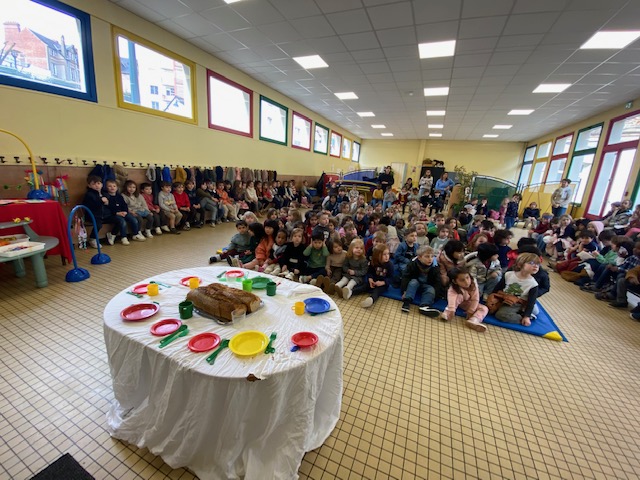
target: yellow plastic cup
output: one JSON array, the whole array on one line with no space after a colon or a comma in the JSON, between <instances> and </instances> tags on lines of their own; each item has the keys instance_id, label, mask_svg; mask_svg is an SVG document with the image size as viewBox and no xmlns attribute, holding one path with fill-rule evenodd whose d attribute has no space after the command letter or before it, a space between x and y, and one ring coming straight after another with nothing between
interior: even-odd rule
<instances>
[{"instance_id":1,"label":"yellow plastic cup","mask_svg":"<svg viewBox=\"0 0 640 480\"><path fill-rule=\"evenodd\" d=\"M150 296L155 296L159 294L159 288L158 284L153 283L149 283L147 287L147 294Z\"/></svg>"},{"instance_id":2,"label":"yellow plastic cup","mask_svg":"<svg viewBox=\"0 0 640 480\"><path fill-rule=\"evenodd\" d=\"M305 312L305 303L301 301L300 301L293 304L295 305L290 308L295 312L296 315L303 315Z\"/></svg>"},{"instance_id":3,"label":"yellow plastic cup","mask_svg":"<svg viewBox=\"0 0 640 480\"><path fill-rule=\"evenodd\" d=\"M198 288L200 283L200 279L197 277L193 277L189 279L189 285L190 289L194 289Z\"/></svg>"}]
</instances>

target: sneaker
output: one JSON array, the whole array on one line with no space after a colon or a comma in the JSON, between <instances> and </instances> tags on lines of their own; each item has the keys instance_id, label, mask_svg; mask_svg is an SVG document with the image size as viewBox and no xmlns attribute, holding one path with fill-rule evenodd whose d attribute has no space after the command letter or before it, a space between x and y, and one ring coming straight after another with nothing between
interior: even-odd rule
<instances>
[{"instance_id":1,"label":"sneaker","mask_svg":"<svg viewBox=\"0 0 640 480\"><path fill-rule=\"evenodd\" d=\"M128 239L126 238L128 237L122 237L121 240L122 245L130 245L130 243Z\"/></svg>"},{"instance_id":2,"label":"sneaker","mask_svg":"<svg viewBox=\"0 0 640 480\"><path fill-rule=\"evenodd\" d=\"M172 228L171 230L170 228L170 233L172 234L179 235L180 233L176 228Z\"/></svg>"},{"instance_id":3,"label":"sneaker","mask_svg":"<svg viewBox=\"0 0 640 480\"><path fill-rule=\"evenodd\" d=\"M114 245L116 236L109 232L107 232L106 237L107 241L109 245Z\"/></svg>"},{"instance_id":4,"label":"sneaker","mask_svg":"<svg viewBox=\"0 0 640 480\"><path fill-rule=\"evenodd\" d=\"M195 227L199 229L203 228L203 223L201 222L197 222L199 223L194 224Z\"/></svg>"},{"instance_id":5,"label":"sneaker","mask_svg":"<svg viewBox=\"0 0 640 480\"><path fill-rule=\"evenodd\" d=\"M238 258L234 257L231 261L233 267L240 268L242 266Z\"/></svg>"},{"instance_id":6,"label":"sneaker","mask_svg":"<svg viewBox=\"0 0 640 480\"><path fill-rule=\"evenodd\" d=\"M352 290L346 286L342 288L342 295L343 299L347 300L347 299L351 298L352 294L353 294Z\"/></svg>"},{"instance_id":7,"label":"sneaker","mask_svg":"<svg viewBox=\"0 0 640 480\"><path fill-rule=\"evenodd\" d=\"M438 310L431 307L427 305L423 305L425 306L420 306L419 309L420 314L424 315L431 318L435 318L439 317L441 312Z\"/></svg>"},{"instance_id":8,"label":"sneaker","mask_svg":"<svg viewBox=\"0 0 640 480\"><path fill-rule=\"evenodd\" d=\"M153 236L151 232L151 230L147 229L146 229L144 233L145 237L148 238L153 238Z\"/></svg>"},{"instance_id":9,"label":"sneaker","mask_svg":"<svg viewBox=\"0 0 640 480\"><path fill-rule=\"evenodd\" d=\"M299 282L302 283L308 283L311 279L311 277L307 275L301 275L299 278Z\"/></svg>"},{"instance_id":10,"label":"sneaker","mask_svg":"<svg viewBox=\"0 0 640 480\"><path fill-rule=\"evenodd\" d=\"M284 279L285 278L289 280L293 280L294 279L294 275L293 272L288 272L284 275Z\"/></svg>"},{"instance_id":11,"label":"sneaker","mask_svg":"<svg viewBox=\"0 0 640 480\"><path fill-rule=\"evenodd\" d=\"M315 279L311 279L309 283L309 284L314 286L318 286L318 280L317 278Z\"/></svg>"},{"instance_id":12,"label":"sneaker","mask_svg":"<svg viewBox=\"0 0 640 480\"><path fill-rule=\"evenodd\" d=\"M160 227L156 227L155 230L155 234L158 235L162 235L162 229Z\"/></svg>"},{"instance_id":13,"label":"sneaker","mask_svg":"<svg viewBox=\"0 0 640 480\"><path fill-rule=\"evenodd\" d=\"M162 231L165 232L169 233L171 231L169 227L167 225L163 225L161 228Z\"/></svg>"},{"instance_id":14,"label":"sneaker","mask_svg":"<svg viewBox=\"0 0 640 480\"><path fill-rule=\"evenodd\" d=\"M98 242L94 239L89 239L88 241L88 245L92 248L98 249Z\"/></svg>"},{"instance_id":15,"label":"sneaker","mask_svg":"<svg viewBox=\"0 0 640 480\"><path fill-rule=\"evenodd\" d=\"M209 258L209 264L215 263L221 260L220 256L218 255L214 255Z\"/></svg>"},{"instance_id":16,"label":"sneaker","mask_svg":"<svg viewBox=\"0 0 640 480\"><path fill-rule=\"evenodd\" d=\"M603 300L607 301L615 300L613 296L610 293L606 292L599 292L595 294L595 298L599 300Z\"/></svg>"},{"instance_id":17,"label":"sneaker","mask_svg":"<svg viewBox=\"0 0 640 480\"><path fill-rule=\"evenodd\" d=\"M480 333L484 333L487 329L486 325L483 324L476 320L475 320L470 319L466 321L466 326Z\"/></svg>"},{"instance_id":18,"label":"sneaker","mask_svg":"<svg viewBox=\"0 0 640 480\"><path fill-rule=\"evenodd\" d=\"M209 225L210 227L215 228L217 223L218 222L211 222Z\"/></svg>"},{"instance_id":19,"label":"sneaker","mask_svg":"<svg viewBox=\"0 0 640 480\"><path fill-rule=\"evenodd\" d=\"M631 313L640 313L640 304L639 302L636 306L631 309Z\"/></svg>"},{"instance_id":20,"label":"sneaker","mask_svg":"<svg viewBox=\"0 0 640 480\"><path fill-rule=\"evenodd\" d=\"M580 290L589 292L593 292L596 291L594 283L587 283L581 286L580 285Z\"/></svg>"},{"instance_id":21,"label":"sneaker","mask_svg":"<svg viewBox=\"0 0 640 480\"><path fill-rule=\"evenodd\" d=\"M146 241L146 239L139 231L139 233L133 236L132 239L136 241Z\"/></svg>"},{"instance_id":22,"label":"sneaker","mask_svg":"<svg viewBox=\"0 0 640 480\"><path fill-rule=\"evenodd\" d=\"M621 301L614 300L609 303L610 306L616 308L626 308L628 305L626 301L621 302Z\"/></svg>"},{"instance_id":23,"label":"sneaker","mask_svg":"<svg viewBox=\"0 0 640 480\"><path fill-rule=\"evenodd\" d=\"M630 316L632 319L640 321L640 312L634 312L630 313Z\"/></svg>"},{"instance_id":24,"label":"sneaker","mask_svg":"<svg viewBox=\"0 0 640 480\"><path fill-rule=\"evenodd\" d=\"M360 304L361 307L363 308L367 308L371 307L374 303L374 301L372 297L367 297L367 298L363 300Z\"/></svg>"},{"instance_id":25,"label":"sneaker","mask_svg":"<svg viewBox=\"0 0 640 480\"><path fill-rule=\"evenodd\" d=\"M401 311L405 313L409 313L410 312L410 308L412 301L413 300L405 299L402 304Z\"/></svg>"},{"instance_id":26,"label":"sneaker","mask_svg":"<svg viewBox=\"0 0 640 480\"><path fill-rule=\"evenodd\" d=\"M191 228L190 224L189 222L185 222L185 224L184 224L182 229L186 231L190 230Z\"/></svg>"}]
</instances>

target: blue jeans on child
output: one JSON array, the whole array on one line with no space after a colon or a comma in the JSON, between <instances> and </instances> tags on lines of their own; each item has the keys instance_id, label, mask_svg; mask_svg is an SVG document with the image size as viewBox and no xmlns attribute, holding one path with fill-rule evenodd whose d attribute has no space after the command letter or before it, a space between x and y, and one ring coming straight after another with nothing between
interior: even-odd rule
<instances>
[{"instance_id":1,"label":"blue jeans on child","mask_svg":"<svg viewBox=\"0 0 640 480\"><path fill-rule=\"evenodd\" d=\"M507 229L511 229L515 224L517 220L517 218L515 217L505 217L505 228Z\"/></svg>"},{"instance_id":2,"label":"blue jeans on child","mask_svg":"<svg viewBox=\"0 0 640 480\"><path fill-rule=\"evenodd\" d=\"M127 224L129 224L133 235L137 235L139 232L139 225L137 220L131 213L127 213L126 216L113 215L102 222L106 223L110 223L115 225L111 233L115 235L119 235L124 239L127 235Z\"/></svg>"},{"instance_id":3,"label":"blue jeans on child","mask_svg":"<svg viewBox=\"0 0 640 480\"><path fill-rule=\"evenodd\" d=\"M382 204L382 210L385 211L386 211L386 209L390 207L393 203L392 201L383 201Z\"/></svg>"},{"instance_id":4,"label":"blue jeans on child","mask_svg":"<svg viewBox=\"0 0 640 480\"><path fill-rule=\"evenodd\" d=\"M405 300L414 300L419 290L422 289L422 292L420 302L420 306L432 305L435 299L435 290L433 286L429 284L426 280L418 279L412 279L409 283L405 292L404 297Z\"/></svg>"}]
</instances>

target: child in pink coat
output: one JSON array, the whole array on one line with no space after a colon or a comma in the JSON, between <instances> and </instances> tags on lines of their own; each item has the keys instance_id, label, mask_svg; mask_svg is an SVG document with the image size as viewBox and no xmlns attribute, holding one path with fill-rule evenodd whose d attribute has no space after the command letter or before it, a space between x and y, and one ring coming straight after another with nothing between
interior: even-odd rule
<instances>
[{"instance_id":1,"label":"child in pink coat","mask_svg":"<svg viewBox=\"0 0 640 480\"><path fill-rule=\"evenodd\" d=\"M467 319L466 326L480 333L485 332L487 327L482 322L488 313L488 307L479 303L479 290L475 279L471 277L470 273L466 267L456 267L449 271L450 284L447 295L448 305L444 312L440 315L442 319L448 321L454 317L457 308L461 308L465 310Z\"/></svg>"}]
</instances>

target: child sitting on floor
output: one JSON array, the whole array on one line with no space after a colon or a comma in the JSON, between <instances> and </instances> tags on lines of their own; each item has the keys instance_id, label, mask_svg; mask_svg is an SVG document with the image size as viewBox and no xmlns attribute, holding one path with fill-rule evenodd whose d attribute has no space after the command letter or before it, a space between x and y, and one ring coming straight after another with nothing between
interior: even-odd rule
<instances>
[{"instance_id":1,"label":"child sitting on floor","mask_svg":"<svg viewBox=\"0 0 640 480\"><path fill-rule=\"evenodd\" d=\"M336 283L336 287L341 289L343 299L349 299L352 295L355 287L363 284L369 266L369 262L365 254L364 242L360 239L356 238L350 244L342 270L344 276Z\"/></svg>"},{"instance_id":2,"label":"child sitting on floor","mask_svg":"<svg viewBox=\"0 0 640 480\"><path fill-rule=\"evenodd\" d=\"M403 303L401 309L402 312L409 313L411 304L415 298L419 290L422 290L419 309L420 313L429 317L435 318L439 316L440 312L432 307L436 297L436 293L440 288L440 281L438 268L433 263L435 253L433 248L427 246L423 246L418 250L417 255L406 267L403 273L401 287Z\"/></svg>"},{"instance_id":3,"label":"child sitting on floor","mask_svg":"<svg viewBox=\"0 0 640 480\"><path fill-rule=\"evenodd\" d=\"M245 253L250 248L251 236L248 231L248 224L243 220L238 220L236 223L236 227L237 233L233 235L228 246L223 253L214 255L209 259L209 264L214 263L230 257Z\"/></svg>"},{"instance_id":4,"label":"child sitting on floor","mask_svg":"<svg viewBox=\"0 0 640 480\"><path fill-rule=\"evenodd\" d=\"M388 288L390 281L393 276L393 265L390 261L390 254L387 245L377 245L374 249L371 262L368 270L366 282L360 287L364 288L358 288L358 292L363 291L369 295L359 304L363 308L370 308L375 302Z\"/></svg>"},{"instance_id":5,"label":"child sitting on floor","mask_svg":"<svg viewBox=\"0 0 640 480\"><path fill-rule=\"evenodd\" d=\"M450 285L447 294L448 305L441 315L441 318L446 321L452 320L458 307L465 310L466 314L466 326L478 332L485 332L487 327L482 322L488 313L488 307L479 303L480 295L476 281L470 274L466 267L455 268L448 272L450 281Z\"/></svg>"},{"instance_id":6,"label":"child sitting on floor","mask_svg":"<svg viewBox=\"0 0 640 480\"><path fill-rule=\"evenodd\" d=\"M507 271L495 289L503 299L503 303L495 314L497 319L508 323L519 323L524 326L530 326L532 318L535 319L538 313L536 302L538 294L538 284L532 275L539 270L541 261L539 256L531 253L524 253L519 255L514 266L514 271Z\"/></svg>"},{"instance_id":7,"label":"child sitting on floor","mask_svg":"<svg viewBox=\"0 0 640 480\"><path fill-rule=\"evenodd\" d=\"M326 258L329 256L329 252L325 244L325 237L323 231L317 231L312 234L311 240L311 244L304 250L304 254L307 259L306 273L298 278L301 283L307 283L314 279L325 272L326 266Z\"/></svg>"}]
</instances>

